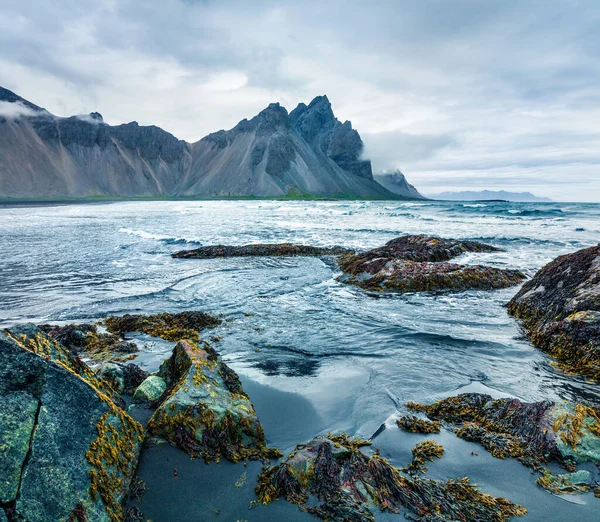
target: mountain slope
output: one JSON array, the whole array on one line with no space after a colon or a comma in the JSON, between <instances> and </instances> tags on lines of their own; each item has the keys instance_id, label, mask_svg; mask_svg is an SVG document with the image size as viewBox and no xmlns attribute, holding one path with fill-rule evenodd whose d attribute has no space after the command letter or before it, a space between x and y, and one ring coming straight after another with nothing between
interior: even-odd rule
<instances>
[{"instance_id":1,"label":"mountain slope","mask_svg":"<svg viewBox=\"0 0 600 522\"><path fill-rule=\"evenodd\" d=\"M389 198L395 196L373 181L370 162L361 160L362 141L349 122L341 123L334 116L326 96L317 97L308 106L301 104L290 114L278 104L272 104L250 120L243 120L231 130L213 133L191 145L154 126L139 126L136 122L115 126L106 124L99 113L60 118L5 89L0 88L0 197L164 196L284 196L288 193L336 197L347 196L373 198Z\"/></svg>"},{"instance_id":2,"label":"mountain slope","mask_svg":"<svg viewBox=\"0 0 600 522\"><path fill-rule=\"evenodd\" d=\"M375 181L376 181L388 190L402 197L420 199L425 199L414 186L408 183L404 174L399 169L392 172L385 172L374 176Z\"/></svg>"}]
</instances>

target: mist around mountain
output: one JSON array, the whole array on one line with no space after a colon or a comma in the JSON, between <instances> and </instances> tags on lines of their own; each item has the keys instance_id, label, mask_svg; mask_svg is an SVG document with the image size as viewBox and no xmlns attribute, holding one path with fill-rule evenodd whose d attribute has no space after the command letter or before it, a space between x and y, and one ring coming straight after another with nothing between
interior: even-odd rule
<instances>
[{"instance_id":1,"label":"mist around mountain","mask_svg":"<svg viewBox=\"0 0 600 522\"><path fill-rule=\"evenodd\" d=\"M374 175L374 179L385 188L393 193L402 197L416 199L427 199L412 185L408 183L404 174L399 170L395 170L393 171L389 171Z\"/></svg>"},{"instance_id":2,"label":"mist around mountain","mask_svg":"<svg viewBox=\"0 0 600 522\"><path fill-rule=\"evenodd\" d=\"M514 202L551 202L551 198L536 196L530 192L511 192L503 190L497 191L484 190L480 191L452 191L444 192L430 197L434 199L455 201L498 200L502 200Z\"/></svg>"},{"instance_id":3,"label":"mist around mountain","mask_svg":"<svg viewBox=\"0 0 600 522\"><path fill-rule=\"evenodd\" d=\"M59 117L10 91L0 87L0 197L24 198L103 197L312 197L395 199L400 197L373 180L370 161L362 159L363 141L349 121L342 123L335 117L327 96L318 96L308 105L301 103L290 113L278 103L271 104L253 118L240 121L234 128L213 133L194 143L189 143L156 126L141 126L136 122L113 126L106 124L99 113Z\"/></svg>"}]
</instances>

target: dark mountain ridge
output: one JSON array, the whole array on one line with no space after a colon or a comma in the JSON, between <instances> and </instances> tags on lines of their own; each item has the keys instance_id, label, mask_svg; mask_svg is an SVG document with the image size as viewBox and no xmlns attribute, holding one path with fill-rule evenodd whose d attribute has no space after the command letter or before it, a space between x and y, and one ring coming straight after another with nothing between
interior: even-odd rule
<instances>
[{"instance_id":1,"label":"dark mountain ridge","mask_svg":"<svg viewBox=\"0 0 600 522\"><path fill-rule=\"evenodd\" d=\"M67 117L58 117L6 89L0 88L0 197L88 197L93 196L136 197L223 197L304 195L329 197L388 198L397 197L373 180L370 161L362 159L363 142L349 121L342 123L336 119L327 96L319 96L308 105L301 103L290 113L278 103L273 103L250 120L244 119L231 129L218 131L190 144L155 126L141 126L136 122L113 126L105 123L100 113Z\"/></svg>"}]
</instances>

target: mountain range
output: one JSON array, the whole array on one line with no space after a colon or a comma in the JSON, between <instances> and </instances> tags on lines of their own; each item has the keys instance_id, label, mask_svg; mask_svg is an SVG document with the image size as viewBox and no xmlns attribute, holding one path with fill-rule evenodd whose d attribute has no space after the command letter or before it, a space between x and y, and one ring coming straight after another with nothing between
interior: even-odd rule
<instances>
[{"instance_id":1,"label":"mountain range","mask_svg":"<svg viewBox=\"0 0 600 522\"><path fill-rule=\"evenodd\" d=\"M153 197L238 197L305 196L398 199L402 194L381 185L374 180L370 161L362 159L363 141L349 121L342 123L335 117L327 96L318 96L308 105L301 103L290 113L278 103L271 104L252 119L240 121L234 128L213 133L194 143L188 143L155 126L141 126L136 122L113 126L106 123L98 112L68 117L59 117L0 86L0 197Z\"/></svg>"},{"instance_id":2,"label":"mountain range","mask_svg":"<svg viewBox=\"0 0 600 522\"><path fill-rule=\"evenodd\" d=\"M420 199L426 199L414 186L408 183L404 174L399 170L394 170L374 175L374 179L380 184L388 190L400 196L409 198Z\"/></svg>"},{"instance_id":3,"label":"mountain range","mask_svg":"<svg viewBox=\"0 0 600 522\"><path fill-rule=\"evenodd\" d=\"M514 202L552 202L550 198L536 196L529 192L511 192L503 190L497 191L484 190L480 191L468 191L446 192L431 197L435 199L458 201L493 200L502 200Z\"/></svg>"}]
</instances>

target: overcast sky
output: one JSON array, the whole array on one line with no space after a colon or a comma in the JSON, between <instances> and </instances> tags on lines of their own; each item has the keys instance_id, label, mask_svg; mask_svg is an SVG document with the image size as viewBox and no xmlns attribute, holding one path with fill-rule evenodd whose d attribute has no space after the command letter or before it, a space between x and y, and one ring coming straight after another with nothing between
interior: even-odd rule
<instances>
[{"instance_id":1,"label":"overcast sky","mask_svg":"<svg viewBox=\"0 0 600 522\"><path fill-rule=\"evenodd\" d=\"M600 201L600 0L457 0L329 1L129 0L0 0L0 85L61 116L99 111L111 125L135 120L142 124L155 124L190 142L216 130L234 126L241 118L251 117L271 102L278 101L290 110L320 94L327 94L340 121L350 119L361 134L375 171L399 167L423 193L430 194L447 190L486 189L528 191L558 200Z\"/></svg>"}]
</instances>

